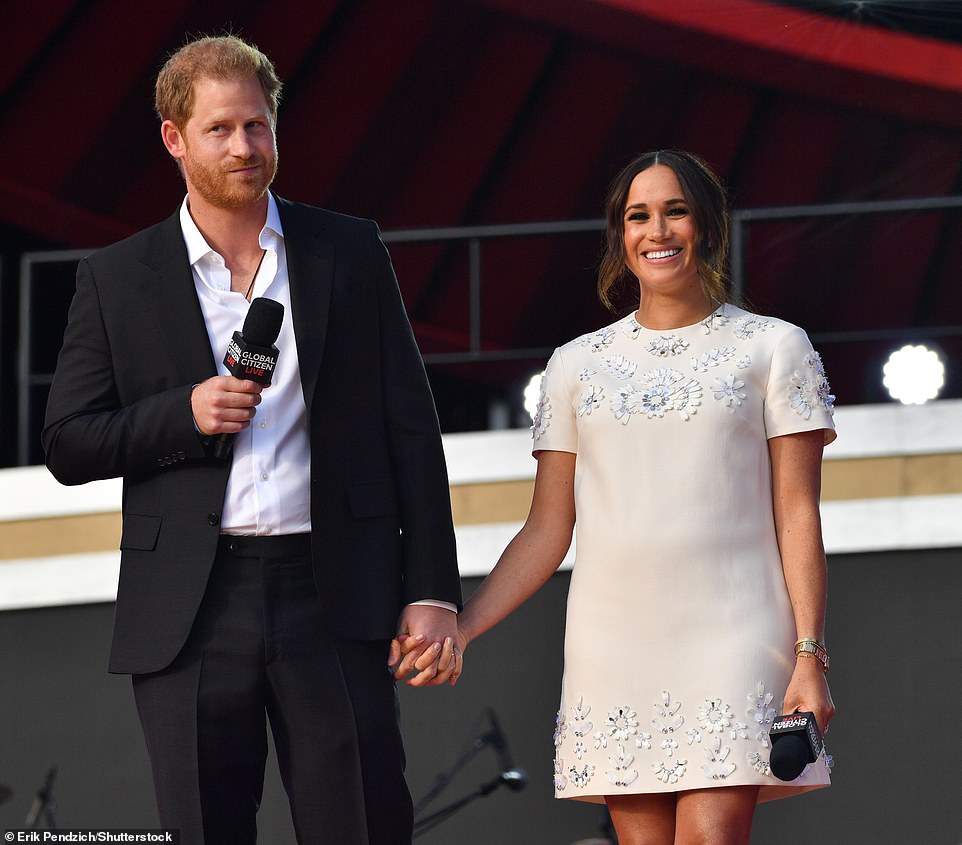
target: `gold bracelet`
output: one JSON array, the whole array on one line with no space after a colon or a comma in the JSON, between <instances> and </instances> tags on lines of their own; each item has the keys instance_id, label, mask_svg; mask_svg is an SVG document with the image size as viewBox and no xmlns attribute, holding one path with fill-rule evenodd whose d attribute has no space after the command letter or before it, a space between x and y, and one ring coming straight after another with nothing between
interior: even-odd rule
<instances>
[{"instance_id":1,"label":"gold bracelet","mask_svg":"<svg viewBox=\"0 0 962 845\"><path fill-rule=\"evenodd\" d=\"M796 657L803 655L809 656L818 660L821 664L824 672L828 673L830 659L826 649L821 643L813 639L802 639L797 642L795 646L795 653Z\"/></svg>"}]
</instances>

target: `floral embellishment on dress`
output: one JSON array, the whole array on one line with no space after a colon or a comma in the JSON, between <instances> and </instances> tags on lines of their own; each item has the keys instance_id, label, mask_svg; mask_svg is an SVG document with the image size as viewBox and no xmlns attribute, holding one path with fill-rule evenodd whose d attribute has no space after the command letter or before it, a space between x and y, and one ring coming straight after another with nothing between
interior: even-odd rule
<instances>
[{"instance_id":1,"label":"floral embellishment on dress","mask_svg":"<svg viewBox=\"0 0 962 845\"><path fill-rule=\"evenodd\" d=\"M602 359L601 368L610 375L619 380L628 380L633 376L637 368L637 364L627 359L622 354L611 356L606 356Z\"/></svg>"},{"instance_id":2,"label":"floral embellishment on dress","mask_svg":"<svg viewBox=\"0 0 962 845\"><path fill-rule=\"evenodd\" d=\"M697 718L702 728L709 733L721 733L730 727L732 719L734 715L729 705L717 699L706 699L704 704L699 709Z\"/></svg>"},{"instance_id":3,"label":"floral embellishment on dress","mask_svg":"<svg viewBox=\"0 0 962 845\"><path fill-rule=\"evenodd\" d=\"M702 765L701 769L705 776L714 780L721 780L732 774L737 769L733 762L728 761L731 749L727 746L722 746L721 737L716 737L711 745L703 750L708 759L708 763Z\"/></svg>"},{"instance_id":4,"label":"floral embellishment on dress","mask_svg":"<svg viewBox=\"0 0 962 845\"><path fill-rule=\"evenodd\" d=\"M620 787L626 787L636 780L638 776L637 770L630 768L634 760L633 755L626 753L624 746L619 743L617 754L608 758L609 762L612 766L612 770L606 771L606 778L614 785Z\"/></svg>"},{"instance_id":5,"label":"floral embellishment on dress","mask_svg":"<svg viewBox=\"0 0 962 845\"><path fill-rule=\"evenodd\" d=\"M749 693L748 698L749 705L747 712L749 719L759 727L756 739L765 748L770 747L769 730L777 714L776 708L770 706L773 699L773 694L766 691L765 683L760 681L753 693Z\"/></svg>"},{"instance_id":6,"label":"floral embellishment on dress","mask_svg":"<svg viewBox=\"0 0 962 845\"><path fill-rule=\"evenodd\" d=\"M582 336L578 341L582 346L586 346L593 352L599 352L611 344L616 334L615 329L609 326L601 329L593 333Z\"/></svg>"},{"instance_id":7,"label":"floral embellishment on dress","mask_svg":"<svg viewBox=\"0 0 962 845\"><path fill-rule=\"evenodd\" d=\"M714 348L708 352L692 358L691 363L692 369L698 373L705 373L710 368L716 367L734 357L736 351L734 347L730 346L724 346L726 347Z\"/></svg>"},{"instance_id":8,"label":"floral embellishment on dress","mask_svg":"<svg viewBox=\"0 0 962 845\"><path fill-rule=\"evenodd\" d=\"M673 369L661 368L646 372L641 379L641 384L631 383L619 389L615 397L610 400L612 410L616 418L626 426L629 422L631 415L644 413L649 419L664 417L665 413L672 410L676 411L683 420L687 420L694 414L701 403L702 389L698 382Z\"/></svg>"},{"instance_id":9,"label":"floral embellishment on dress","mask_svg":"<svg viewBox=\"0 0 962 845\"><path fill-rule=\"evenodd\" d=\"M579 769L577 766L569 766L567 770L571 783L576 787L583 788L587 786L594 774L595 766L591 764L586 764Z\"/></svg>"},{"instance_id":10,"label":"floral embellishment on dress","mask_svg":"<svg viewBox=\"0 0 962 845\"><path fill-rule=\"evenodd\" d=\"M590 415L595 408L599 407L604 397L604 389L600 386L591 386L582 397L578 407L578 416Z\"/></svg>"},{"instance_id":11,"label":"floral embellishment on dress","mask_svg":"<svg viewBox=\"0 0 962 845\"><path fill-rule=\"evenodd\" d=\"M686 772L687 764L687 760L676 760L671 766L667 766L664 762L652 763L652 769L656 778L666 784L672 784L677 783Z\"/></svg>"},{"instance_id":12,"label":"floral embellishment on dress","mask_svg":"<svg viewBox=\"0 0 962 845\"><path fill-rule=\"evenodd\" d=\"M672 757L674 755L674 751L679 747L678 741L672 736L665 736L660 743L660 748L665 752L668 757Z\"/></svg>"},{"instance_id":13,"label":"floral embellishment on dress","mask_svg":"<svg viewBox=\"0 0 962 845\"><path fill-rule=\"evenodd\" d=\"M747 754L747 760L750 766L759 774L771 776L771 769L768 761L762 758L758 751L753 751Z\"/></svg>"},{"instance_id":14,"label":"floral embellishment on dress","mask_svg":"<svg viewBox=\"0 0 962 845\"><path fill-rule=\"evenodd\" d=\"M542 376L540 388L540 394L539 399L533 419L533 423L531 429L535 442L544 434L550 425L551 413L551 404L546 395L546 390L545 377Z\"/></svg>"},{"instance_id":15,"label":"floral embellishment on dress","mask_svg":"<svg viewBox=\"0 0 962 845\"><path fill-rule=\"evenodd\" d=\"M589 734L593 726L591 721L587 718L591 710L590 706L583 705L583 697L579 697L576 705L570 708L570 720L569 725L574 736L581 738Z\"/></svg>"},{"instance_id":16,"label":"floral embellishment on dress","mask_svg":"<svg viewBox=\"0 0 962 845\"><path fill-rule=\"evenodd\" d=\"M651 742L652 734L643 731L639 731L634 741L637 748L651 750Z\"/></svg>"},{"instance_id":17,"label":"floral embellishment on dress","mask_svg":"<svg viewBox=\"0 0 962 845\"><path fill-rule=\"evenodd\" d=\"M736 407L740 406L743 400L747 398L747 394L742 389L746 384L740 379L736 378L735 374L731 374L725 379L714 379L712 386L715 399L721 401L728 409L733 414Z\"/></svg>"},{"instance_id":18,"label":"floral embellishment on dress","mask_svg":"<svg viewBox=\"0 0 962 845\"><path fill-rule=\"evenodd\" d=\"M820 407L833 415L835 398L831 391L820 356L817 352L812 351L804 358L804 372L795 371L790 380L789 392L790 404L793 410L807 421L816 407Z\"/></svg>"},{"instance_id":19,"label":"floral embellishment on dress","mask_svg":"<svg viewBox=\"0 0 962 845\"><path fill-rule=\"evenodd\" d=\"M675 334L662 335L646 344L646 349L652 354L657 357L664 358L681 354L689 345L688 341Z\"/></svg>"},{"instance_id":20,"label":"floral embellishment on dress","mask_svg":"<svg viewBox=\"0 0 962 845\"><path fill-rule=\"evenodd\" d=\"M729 735L732 740L741 739L747 739L749 736L748 727L745 723L739 722L733 722L729 729Z\"/></svg>"},{"instance_id":21,"label":"floral embellishment on dress","mask_svg":"<svg viewBox=\"0 0 962 845\"><path fill-rule=\"evenodd\" d=\"M564 775L564 763L562 759L556 758L554 762L554 789L560 792L564 790L567 785L567 779Z\"/></svg>"},{"instance_id":22,"label":"floral embellishment on dress","mask_svg":"<svg viewBox=\"0 0 962 845\"><path fill-rule=\"evenodd\" d=\"M679 712L682 706L680 702L672 701L669 691L663 691L661 703L654 705L657 716L652 721L653 728L663 735L662 747L668 750L678 746L673 739L673 734L683 726L685 719Z\"/></svg>"},{"instance_id":23,"label":"floral embellishment on dress","mask_svg":"<svg viewBox=\"0 0 962 845\"><path fill-rule=\"evenodd\" d=\"M751 365L751 359L749 355L746 355L736 361L736 366L740 369L748 369Z\"/></svg>"},{"instance_id":24,"label":"floral embellishment on dress","mask_svg":"<svg viewBox=\"0 0 962 845\"><path fill-rule=\"evenodd\" d=\"M556 723L553 735L553 739L555 747L560 747L564 742L567 726L562 710L559 710L556 716Z\"/></svg>"},{"instance_id":25,"label":"floral embellishment on dress","mask_svg":"<svg viewBox=\"0 0 962 845\"><path fill-rule=\"evenodd\" d=\"M637 713L628 706L617 707L609 712L605 725L609 737L623 741L628 739L636 733L638 728Z\"/></svg>"},{"instance_id":26,"label":"floral embellishment on dress","mask_svg":"<svg viewBox=\"0 0 962 845\"><path fill-rule=\"evenodd\" d=\"M607 748L608 742L608 735L605 731L601 730L594 734L594 746L596 749Z\"/></svg>"},{"instance_id":27,"label":"floral embellishment on dress","mask_svg":"<svg viewBox=\"0 0 962 845\"><path fill-rule=\"evenodd\" d=\"M592 376L596 374L596 371L588 368L582 368L577 375L578 380L582 382L588 381Z\"/></svg>"},{"instance_id":28,"label":"floral embellishment on dress","mask_svg":"<svg viewBox=\"0 0 962 845\"><path fill-rule=\"evenodd\" d=\"M581 760L588 749L584 742L580 740L575 742L573 748L573 752L578 759Z\"/></svg>"},{"instance_id":29,"label":"floral embellishment on dress","mask_svg":"<svg viewBox=\"0 0 962 845\"><path fill-rule=\"evenodd\" d=\"M695 727L687 729L686 734L689 746L690 746L697 742L701 744L702 738L701 732Z\"/></svg>"},{"instance_id":30,"label":"floral embellishment on dress","mask_svg":"<svg viewBox=\"0 0 962 845\"><path fill-rule=\"evenodd\" d=\"M708 334L717 329L727 325L730 321L730 317L728 313L728 309L726 305L721 305L718 309L701 322L703 334Z\"/></svg>"},{"instance_id":31,"label":"floral embellishment on dress","mask_svg":"<svg viewBox=\"0 0 962 845\"><path fill-rule=\"evenodd\" d=\"M637 320L633 312L622 322L622 330L626 336L635 341L640 335L644 328Z\"/></svg>"},{"instance_id":32,"label":"floral embellishment on dress","mask_svg":"<svg viewBox=\"0 0 962 845\"><path fill-rule=\"evenodd\" d=\"M755 333L761 333L773 327L774 324L766 318L751 314L747 314L736 321L734 332L735 336L741 339L751 339Z\"/></svg>"}]
</instances>

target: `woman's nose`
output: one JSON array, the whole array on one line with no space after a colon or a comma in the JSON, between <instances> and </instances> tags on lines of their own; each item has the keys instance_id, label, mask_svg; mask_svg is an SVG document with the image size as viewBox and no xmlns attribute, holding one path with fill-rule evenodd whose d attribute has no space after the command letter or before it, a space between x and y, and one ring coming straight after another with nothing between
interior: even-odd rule
<instances>
[{"instance_id":1,"label":"woman's nose","mask_svg":"<svg viewBox=\"0 0 962 845\"><path fill-rule=\"evenodd\" d=\"M655 239L662 239L667 236L668 230L667 219L662 215L655 214L650 218L649 237Z\"/></svg>"}]
</instances>

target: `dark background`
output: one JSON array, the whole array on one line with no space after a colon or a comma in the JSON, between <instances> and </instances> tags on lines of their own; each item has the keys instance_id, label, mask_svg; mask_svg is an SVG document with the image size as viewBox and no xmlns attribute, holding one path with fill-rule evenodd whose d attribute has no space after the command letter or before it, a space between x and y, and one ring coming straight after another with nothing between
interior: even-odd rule
<instances>
[{"instance_id":1,"label":"dark background","mask_svg":"<svg viewBox=\"0 0 962 845\"><path fill-rule=\"evenodd\" d=\"M958 768L962 747L955 725L962 686L962 618L957 610L962 583L958 549L831 556L828 640L832 654L831 691L839 709L828 744L836 762L831 789L762 805L757 815L752 845L956 845L962 841L962 808L958 800ZM148 764L127 678L104 674L112 610L111 604L0 612L0 780L16 792L0 809L0 829L20 827L50 766L59 767L54 790L61 827L150 827L156 825ZM452 689L400 689L412 794L418 799L485 729L484 710L493 707L507 736L516 765L526 768L531 780L523 792L496 789L416 841L428 845L565 845L596 834L602 821L599 807L552 798L552 733L560 689L564 606L569 575L560 572L523 608L468 649L464 678ZM294 845L285 800L272 762L259 827L265 845ZM438 809L498 775L497 755L488 747L476 755L430 809ZM466 594L476 588L478 579L465 579Z\"/></svg>"},{"instance_id":2,"label":"dark background","mask_svg":"<svg viewBox=\"0 0 962 845\"><path fill-rule=\"evenodd\" d=\"M763 0L302 0L171 0L159 4L120 0L45 0L41 3L3 4L4 53L0 68L0 131L4 154L0 186L0 466L40 461L36 436L73 282L72 265L37 268L30 304L21 293L21 258L37 250L94 249L170 215L183 197L183 186L161 143L152 105L152 80L167 55L190 35L233 31L254 41L272 57L286 86L279 116L280 194L379 221L384 231L600 219L606 183L633 154L649 148L680 147L700 153L723 175L736 210L962 196L962 3L936 0L890 0L767 2ZM806 327L822 354L840 405L887 401L879 369L889 352L906 341L935 343L947 362L946 398L962 396L962 212L905 210L749 223L746 228L744 287L752 307ZM522 425L520 390L556 345L611 320L594 299L593 270L601 243L598 232L490 240L482 244L481 322L476 345L471 346L468 249L465 240L391 245L403 294L429 370L444 431L487 429L493 420ZM17 413L19 387L24 386L26 414Z\"/></svg>"}]
</instances>

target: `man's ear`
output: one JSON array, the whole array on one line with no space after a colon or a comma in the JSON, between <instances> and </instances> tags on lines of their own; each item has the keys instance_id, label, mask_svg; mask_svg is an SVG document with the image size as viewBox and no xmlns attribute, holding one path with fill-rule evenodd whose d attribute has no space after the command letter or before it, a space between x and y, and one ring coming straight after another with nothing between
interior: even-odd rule
<instances>
[{"instance_id":1,"label":"man's ear","mask_svg":"<svg viewBox=\"0 0 962 845\"><path fill-rule=\"evenodd\" d=\"M161 127L161 133L164 144L171 156L177 159L183 158L186 153L186 146L184 137L181 131L171 120L167 119L162 122Z\"/></svg>"}]
</instances>

